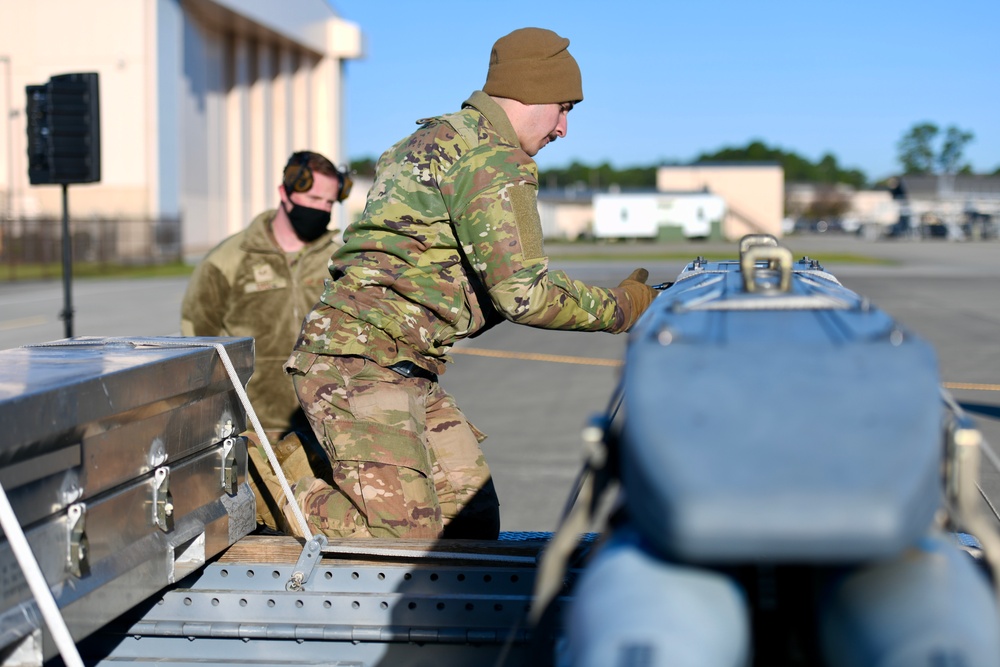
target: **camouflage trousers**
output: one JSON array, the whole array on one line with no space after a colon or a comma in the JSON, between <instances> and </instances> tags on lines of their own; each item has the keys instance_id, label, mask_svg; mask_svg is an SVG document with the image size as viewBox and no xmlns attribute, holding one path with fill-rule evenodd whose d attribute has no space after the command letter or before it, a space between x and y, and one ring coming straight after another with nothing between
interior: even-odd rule
<instances>
[{"instance_id":1,"label":"camouflage trousers","mask_svg":"<svg viewBox=\"0 0 1000 667\"><path fill-rule=\"evenodd\" d=\"M478 443L486 437L467 420L453 400L435 381L422 378L406 378L367 359L296 353L286 366L304 411L330 459L332 480L311 477L295 480L294 497L313 529L331 536L430 538L451 537L495 538L499 532L498 502L488 467Z\"/></svg>"}]
</instances>

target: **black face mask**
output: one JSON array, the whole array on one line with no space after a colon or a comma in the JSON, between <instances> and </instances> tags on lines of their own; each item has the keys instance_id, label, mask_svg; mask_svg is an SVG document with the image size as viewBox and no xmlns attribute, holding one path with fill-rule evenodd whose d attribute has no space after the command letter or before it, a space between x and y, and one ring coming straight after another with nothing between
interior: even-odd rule
<instances>
[{"instance_id":1,"label":"black face mask","mask_svg":"<svg viewBox=\"0 0 1000 667\"><path fill-rule=\"evenodd\" d=\"M286 211L294 231L300 240L307 243L315 240L322 236L326 231L331 218L331 211L302 206L292 203L291 209Z\"/></svg>"}]
</instances>

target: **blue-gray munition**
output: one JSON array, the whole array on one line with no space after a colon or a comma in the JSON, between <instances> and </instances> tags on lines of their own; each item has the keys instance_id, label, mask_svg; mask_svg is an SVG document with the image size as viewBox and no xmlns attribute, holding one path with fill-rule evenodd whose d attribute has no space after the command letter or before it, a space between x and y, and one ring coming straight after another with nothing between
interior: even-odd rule
<instances>
[{"instance_id":1,"label":"blue-gray munition","mask_svg":"<svg viewBox=\"0 0 1000 667\"><path fill-rule=\"evenodd\" d=\"M996 556L994 527L976 514L979 434L941 385L934 349L869 301L846 288L814 259L797 260L771 236L755 235L742 239L738 261L693 261L658 297L630 333L622 381L622 409L604 431L610 475L622 485L618 510L611 514L609 535L577 579L565 623L567 635L564 663L582 666L636 665L653 666L822 664L828 667L946 665L996 667L1000 662L1000 618L990 576Z\"/></svg>"}]
</instances>

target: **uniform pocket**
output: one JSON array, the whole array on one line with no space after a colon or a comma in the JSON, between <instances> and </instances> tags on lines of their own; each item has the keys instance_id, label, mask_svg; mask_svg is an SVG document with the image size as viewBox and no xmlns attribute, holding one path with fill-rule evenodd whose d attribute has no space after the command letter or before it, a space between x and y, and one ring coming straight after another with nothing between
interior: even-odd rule
<instances>
[{"instance_id":1,"label":"uniform pocket","mask_svg":"<svg viewBox=\"0 0 1000 667\"><path fill-rule=\"evenodd\" d=\"M405 431L409 431L421 442L426 422L427 399L425 383L406 381L396 373L370 361L365 361L363 367L350 376L345 376L346 398L351 413L356 420L367 420Z\"/></svg>"},{"instance_id":2,"label":"uniform pocket","mask_svg":"<svg viewBox=\"0 0 1000 667\"><path fill-rule=\"evenodd\" d=\"M425 477L430 477L432 472L429 456L422 438L409 430L367 420L336 419L324 423L326 438L332 449L336 461L370 462L408 468L420 473Z\"/></svg>"},{"instance_id":3,"label":"uniform pocket","mask_svg":"<svg viewBox=\"0 0 1000 667\"><path fill-rule=\"evenodd\" d=\"M421 438L409 430L365 420L337 419L324 423L326 440L335 459L332 466L334 482L360 510L373 537L437 538L442 530L441 510L433 479L429 455Z\"/></svg>"}]
</instances>

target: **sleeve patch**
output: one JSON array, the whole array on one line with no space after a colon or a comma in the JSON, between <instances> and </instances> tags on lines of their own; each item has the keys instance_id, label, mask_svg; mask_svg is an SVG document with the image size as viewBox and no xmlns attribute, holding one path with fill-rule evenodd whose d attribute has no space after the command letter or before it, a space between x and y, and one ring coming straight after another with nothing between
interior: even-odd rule
<instances>
[{"instance_id":1,"label":"sleeve patch","mask_svg":"<svg viewBox=\"0 0 1000 667\"><path fill-rule=\"evenodd\" d=\"M544 256L543 248L541 223L537 207L537 201L534 189L526 185L516 185L508 188L511 205L513 209L517 231L524 260L536 259Z\"/></svg>"}]
</instances>

